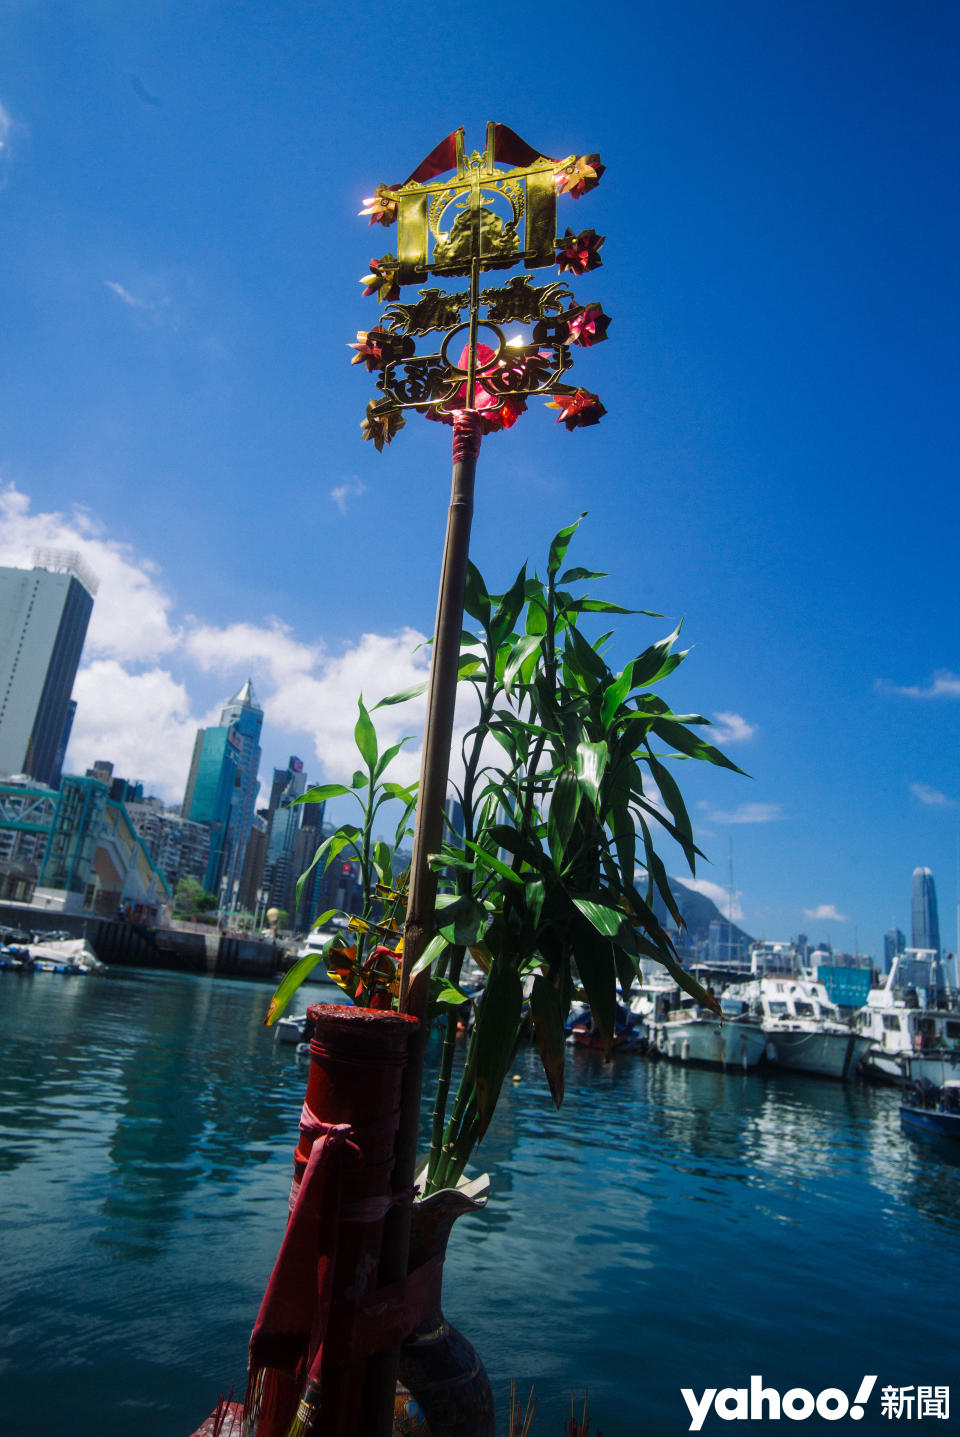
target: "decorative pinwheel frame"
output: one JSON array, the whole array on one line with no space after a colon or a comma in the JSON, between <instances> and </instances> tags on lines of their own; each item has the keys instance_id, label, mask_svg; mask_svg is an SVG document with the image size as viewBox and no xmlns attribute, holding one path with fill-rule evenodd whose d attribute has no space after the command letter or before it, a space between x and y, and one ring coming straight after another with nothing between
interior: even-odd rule
<instances>
[{"instance_id":1,"label":"decorative pinwheel frame","mask_svg":"<svg viewBox=\"0 0 960 1437\"><path fill-rule=\"evenodd\" d=\"M560 274L578 276L600 266L603 238L590 229L556 235L556 204L559 193L578 198L598 184L604 168L597 154L558 160L538 153L504 124L489 123L485 151L465 157L462 127L444 139L402 184L379 187L362 212L371 224L398 225L397 253L371 260L363 293L387 304L377 327L358 332L353 361L378 374L377 385L384 397L370 402L361 432L381 450L405 423L404 412L411 409L451 425L456 410L476 409L485 433L512 427L532 394L545 396L569 430L597 423L606 412L597 395L562 381L572 365L571 346L588 347L605 339L610 321L599 303L577 304L573 290L562 280L539 286L520 273L499 286L481 289L481 276L522 263L528 271L556 265ZM444 336L437 353L417 355L414 339L434 333ZM469 275L468 288L451 289L428 285L431 276L443 282ZM414 302L399 303L403 286L420 285ZM530 338L518 326L533 326Z\"/></svg>"}]
</instances>

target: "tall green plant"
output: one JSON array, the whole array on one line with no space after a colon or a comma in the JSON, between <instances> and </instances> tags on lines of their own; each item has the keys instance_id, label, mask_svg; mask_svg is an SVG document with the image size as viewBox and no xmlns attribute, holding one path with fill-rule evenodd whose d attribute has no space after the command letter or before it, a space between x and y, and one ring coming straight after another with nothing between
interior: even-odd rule
<instances>
[{"instance_id":1,"label":"tall green plant","mask_svg":"<svg viewBox=\"0 0 960 1437\"><path fill-rule=\"evenodd\" d=\"M444 1030L426 1175L427 1191L456 1182L490 1121L519 1044L532 1026L553 1100L560 1106L564 1087L564 1026L575 992L583 990L608 1050L613 1038L618 990L626 998L645 957L658 960L684 989L711 1008L716 1000L684 970L653 908L657 893L679 928L684 924L654 839L665 833L678 844L692 873L700 853L670 759L693 759L742 771L693 729L709 724L700 714L677 714L653 689L674 672L686 654L675 649L680 629L647 647L618 672L611 669L605 656L611 634L592 640L582 631L585 618L637 613L591 595L583 587L606 576L564 564L578 521L557 533L550 546L545 579L522 570L505 594L490 594L477 568L469 568L464 611L476 627L464 633L459 676L476 694L476 715L462 745L463 778L458 793L463 815L462 843L452 834L432 860L440 875L435 934L417 966L431 971L432 1010ZM344 825L320 847L314 861L329 862L347 846L363 859L368 922L386 870L372 838L375 813L388 796L402 799L406 825L415 796L384 781L383 774L400 745L380 756L363 703L356 739L366 766L350 787L329 784L304 795L304 802L362 790L363 825ZM453 1083L462 973L468 950L485 972L485 985L456 1090Z\"/></svg>"},{"instance_id":2,"label":"tall green plant","mask_svg":"<svg viewBox=\"0 0 960 1437\"><path fill-rule=\"evenodd\" d=\"M348 922L357 939L349 945L333 937L321 951L306 954L287 973L272 998L265 1021L269 1026L279 1018L291 996L321 960L332 965L331 973L351 996L368 1003L375 993L390 989L392 974L384 975L380 965L371 966L366 952L380 938L400 931L397 910L402 906L403 880L393 872L393 854L410 832L410 819L416 803L416 786L404 786L387 779L384 775L408 739L404 738L381 752L375 726L361 696L358 701L359 714L353 737L363 766L354 772L350 785L333 783L310 788L296 803L324 803L330 799L352 798L360 808L360 823L345 822L320 843L308 868L297 881L297 905L307 880L318 865L325 869L344 853L360 865L362 904L360 915L350 915ZM378 812L389 802L400 803L401 811L392 846L374 836ZM423 691L422 686L382 699L373 710L408 700ZM337 914L332 908L315 919L314 927L321 926Z\"/></svg>"},{"instance_id":3,"label":"tall green plant","mask_svg":"<svg viewBox=\"0 0 960 1437\"><path fill-rule=\"evenodd\" d=\"M625 615L633 612L583 592L583 586L606 576L563 565L579 520L554 536L544 579L521 572L504 596L490 596L477 570L470 570L465 610L479 627L465 642L460 672L478 693L479 717L464 744L464 848L446 844L435 865L456 874L454 890L439 906L439 931L420 961L456 986L468 948L488 972L462 1074L448 1114L454 1050L454 1022L447 1017L427 1173L428 1190L455 1182L487 1127L519 1043L531 1022L555 1104L563 1099L564 1026L575 990L582 987L607 1048L612 1041L619 987L624 998L639 975L642 956L658 960L680 985L708 1007L716 1002L683 968L653 909L657 892L679 928L683 922L653 837L664 831L680 845L692 873L698 853L682 794L666 763L672 755L739 769L691 728L709 722L699 714L678 715L652 690L675 670L686 655L675 650L679 630L647 648L616 673L604 657L610 634L591 642L581 628L587 615ZM642 889L635 883L638 864L646 874Z\"/></svg>"}]
</instances>

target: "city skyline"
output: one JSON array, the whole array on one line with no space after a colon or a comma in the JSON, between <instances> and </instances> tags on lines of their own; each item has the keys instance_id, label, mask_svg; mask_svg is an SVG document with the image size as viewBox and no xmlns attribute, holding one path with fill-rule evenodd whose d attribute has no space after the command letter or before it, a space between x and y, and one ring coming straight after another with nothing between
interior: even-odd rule
<instances>
[{"instance_id":1,"label":"city skyline","mask_svg":"<svg viewBox=\"0 0 960 1437\"><path fill-rule=\"evenodd\" d=\"M689 659L662 691L678 710L706 713L718 741L752 778L679 768L705 861L696 881L726 908L730 840L734 850L734 921L760 937L811 936L880 953L885 930L911 931L910 872L929 866L940 890L943 946L954 947L959 801L955 754L960 682L954 618L956 196L947 184L958 137L953 66L960 16L934 3L919 22L896 5L816 4L794 14L746 0L732 6L640 4L625 48L613 16L590 17L593 54L574 115L561 105L557 70L542 48L558 19L542 6L515 40L510 78L463 64L465 33L413 3L398 34L392 13L374 4L370 22L392 34L390 96L371 93L372 52L346 17L269 3L225 28L211 8L146 3L122 15L79 0L62 32L35 6L7 17L8 72L0 81L0 202L9 239L2 284L9 379L0 435L0 563L24 565L35 547L75 548L102 579L75 691L78 707L67 766L80 773L102 757L173 802L182 791L196 729L216 724L223 698L251 676L264 708L263 771L299 752L317 780L350 779L357 694L370 703L422 680L435 605L450 449L441 426L410 423L382 456L358 439L368 393L346 346L382 312L356 282L394 237L356 215L377 183L404 173L456 124L479 146L487 119L501 120L552 155L600 151L607 169L587 208L567 200L561 223L605 233L604 274L571 282L613 314L608 341L591 351L590 380L608 411L600 426L571 435L533 404L511 432L483 441L472 551L491 588L506 588L525 559L542 570L550 535L588 509L569 561L610 574L597 593L665 619L618 618L611 656L623 662L684 619ZM377 713L386 742L419 732L422 703ZM431 85L424 85L418 26L430 33ZM417 742L404 748L398 778L416 776ZM486 28L512 18L494 0Z\"/></svg>"}]
</instances>

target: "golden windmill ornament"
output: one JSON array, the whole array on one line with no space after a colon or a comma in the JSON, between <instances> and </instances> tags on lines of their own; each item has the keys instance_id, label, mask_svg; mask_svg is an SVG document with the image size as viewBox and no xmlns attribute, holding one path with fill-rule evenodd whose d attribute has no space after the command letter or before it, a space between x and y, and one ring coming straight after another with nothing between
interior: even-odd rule
<instances>
[{"instance_id":1,"label":"golden windmill ornament","mask_svg":"<svg viewBox=\"0 0 960 1437\"><path fill-rule=\"evenodd\" d=\"M358 333L354 359L376 374L382 397L369 403L362 433L381 451L403 425L407 409L450 424L458 412L476 412L482 434L512 427L534 394L547 398L569 429L597 423L606 411L596 395L566 382L574 346L588 347L605 339L609 320L598 303L579 304L567 282L534 285L531 275L517 274L504 284L481 288L485 275L522 265L529 271L556 266L561 274L578 276L600 266L603 238L592 229L556 236L557 196L580 197L598 184L604 170L598 154L554 159L535 150L504 124L487 125L485 150L466 156L462 127L444 139L401 185L380 185L361 212L373 224L398 226L397 251L371 260L363 291L387 306L376 328ZM444 336L436 352L417 354L415 340L434 333ZM469 277L469 286L457 289L441 287L447 281ZM404 288L417 285L417 298L400 300Z\"/></svg>"}]
</instances>

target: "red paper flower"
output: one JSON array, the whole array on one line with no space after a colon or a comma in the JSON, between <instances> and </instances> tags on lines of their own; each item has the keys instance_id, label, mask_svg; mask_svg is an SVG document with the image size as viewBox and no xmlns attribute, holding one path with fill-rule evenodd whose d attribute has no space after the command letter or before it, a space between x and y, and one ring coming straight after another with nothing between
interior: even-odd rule
<instances>
[{"instance_id":1,"label":"red paper flower","mask_svg":"<svg viewBox=\"0 0 960 1437\"><path fill-rule=\"evenodd\" d=\"M576 199L597 186L605 170L598 153L585 156L575 158L555 175L555 180L559 194L568 194Z\"/></svg>"},{"instance_id":2,"label":"red paper flower","mask_svg":"<svg viewBox=\"0 0 960 1437\"><path fill-rule=\"evenodd\" d=\"M364 297L375 294L381 302L394 300L399 297L400 289L396 279L398 262L391 253L378 259L371 259L370 264L370 273L362 278L360 282L365 286Z\"/></svg>"},{"instance_id":3,"label":"red paper flower","mask_svg":"<svg viewBox=\"0 0 960 1437\"><path fill-rule=\"evenodd\" d=\"M383 370L387 363L407 356L414 352L414 342L408 337L397 335L378 326L368 331L357 331L357 343L347 346L357 352L351 360L351 364L364 363L369 372Z\"/></svg>"},{"instance_id":4,"label":"red paper flower","mask_svg":"<svg viewBox=\"0 0 960 1437\"><path fill-rule=\"evenodd\" d=\"M389 444L400 428L404 427L406 421L398 411L390 406L390 401L381 401L380 405L371 400L367 407L366 416L361 426L363 440L372 440L378 452L382 452L384 445Z\"/></svg>"},{"instance_id":5,"label":"red paper flower","mask_svg":"<svg viewBox=\"0 0 960 1437\"><path fill-rule=\"evenodd\" d=\"M483 376L479 372L475 388L474 408L480 416L482 433L486 434L511 428L527 407L524 395L499 395L485 388L482 382ZM450 412L441 412L434 406L426 412L428 418L453 425L453 410L463 408L466 400L466 382L456 390L455 402L447 401L452 406ZM477 344L478 370L492 361L495 353L489 346ZM465 347L461 355L458 367L465 371L469 361L469 348Z\"/></svg>"},{"instance_id":6,"label":"red paper flower","mask_svg":"<svg viewBox=\"0 0 960 1437\"><path fill-rule=\"evenodd\" d=\"M564 422L569 431L579 427L584 427L598 423L606 412L597 395L583 389L579 388L571 394L559 394L554 400L548 402L547 407L557 408L560 412L556 423Z\"/></svg>"},{"instance_id":7,"label":"red paper flower","mask_svg":"<svg viewBox=\"0 0 960 1437\"><path fill-rule=\"evenodd\" d=\"M347 347L357 351L351 359L351 364L364 363L369 373L383 368L383 360L382 349L377 340L387 332L375 327L372 331L357 331L357 342Z\"/></svg>"},{"instance_id":8,"label":"red paper flower","mask_svg":"<svg viewBox=\"0 0 960 1437\"><path fill-rule=\"evenodd\" d=\"M369 215L369 225L377 223L387 227L396 221L398 213L398 202L388 194L384 186L379 185L374 196L365 198L363 202L365 207L358 213L362 215Z\"/></svg>"},{"instance_id":9,"label":"red paper flower","mask_svg":"<svg viewBox=\"0 0 960 1437\"><path fill-rule=\"evenodd\" d=\"M604 241L605 236L600 236L592 229L585 230L576 235L568 227L558 243L557 252L558 272L563 273L566 269L577 276L601 266L602 262L598 252Z\"/></svg>"},{"instance_id":10,"label":"red paper flower","mask_svg":"<svg viewBox=\"0 0 960 1437\"><path fill-rule=\"evenodd\" d=\"M565 317L569 325L568 342L584 347L590 347L606 339L608 326L612 319L603 312L601 304L595 303L572 310Z\"/></svg>"}]
</instances>

